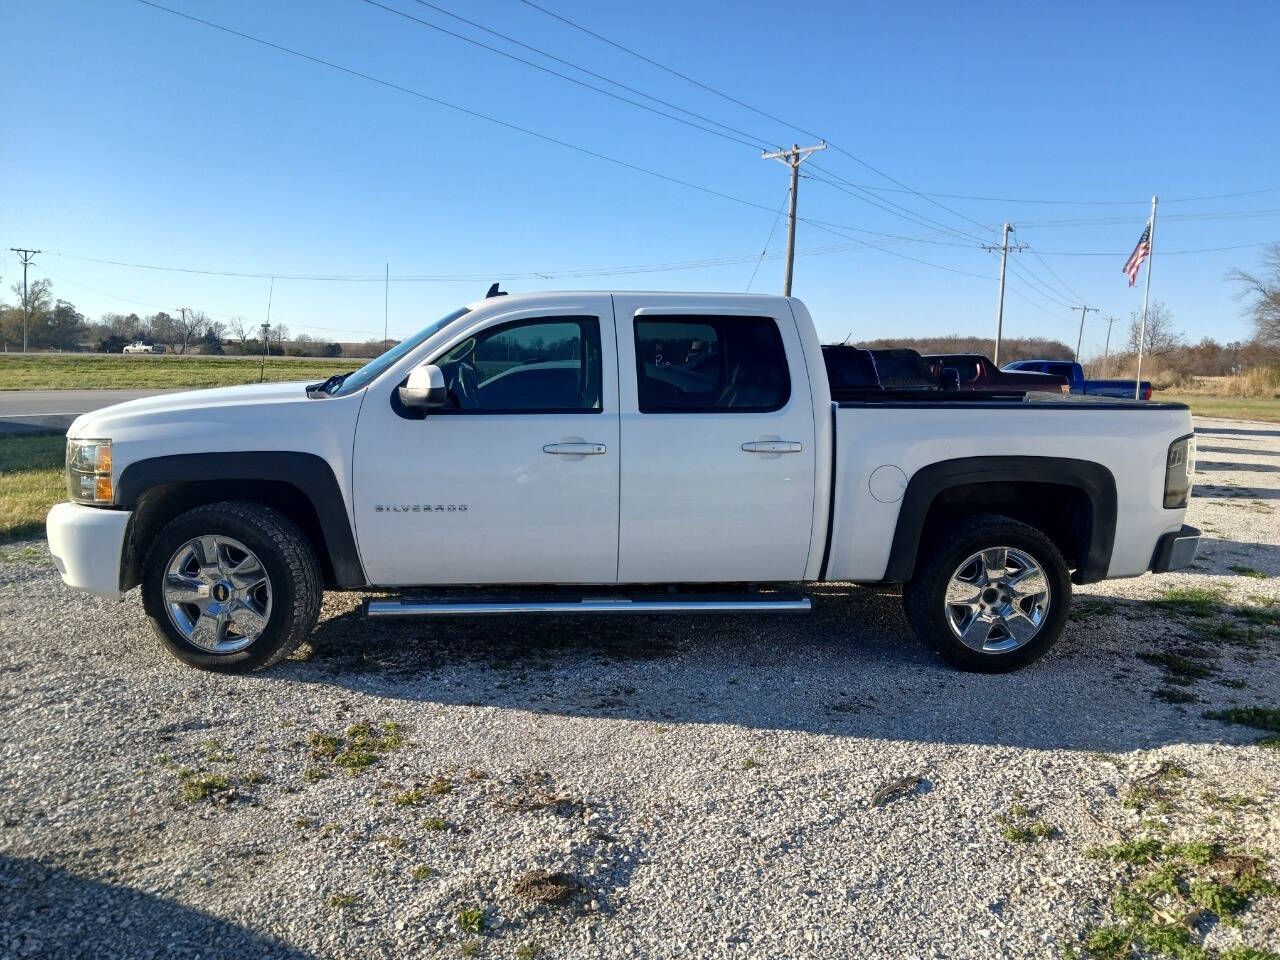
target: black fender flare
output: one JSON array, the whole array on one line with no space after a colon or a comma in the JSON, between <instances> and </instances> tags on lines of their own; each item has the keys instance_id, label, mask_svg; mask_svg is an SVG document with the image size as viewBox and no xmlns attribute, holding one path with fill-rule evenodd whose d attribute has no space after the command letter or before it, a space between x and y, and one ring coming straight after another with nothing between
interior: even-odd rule
<instances>
[{"instance_id":1,"label":"black fender flare","mask_svg":"<svg viewBox=\"0 0 1280 960\"><path fill-rule=\"evenodd\" d=\"M924 466L912 475L903 497L884 578L885 582L906 582L912 578L927 516L936 498L947 489L959 486L998 482L1046 483L1076 488L1083 492L1091 506L1092 520L1083 559L1073 578L1078 584L1096 582L1106 578L1113 549L1117 515L1117 496L1115 480L1110 470L1098 463L1078 459L1032 456L961 457Z\"/></svg>"},{"instance_id":2,"label":"black fender flare","mask_svg":"<svg viewBox=\"0 0 1280 960\"><path fill-rule=\"evenodd\" d=\"M327 461L317 455L299 452L264 451L171 455L145 459L131 463L122 471L116 486L115 506L134 511L145 492L161 486L224 481L265 481L285 484L297 490L310 504L319 522L320 546L327 555L335 587L356 588L367 584L345 502L335 474Z\"/></svg>"}]
</instances>

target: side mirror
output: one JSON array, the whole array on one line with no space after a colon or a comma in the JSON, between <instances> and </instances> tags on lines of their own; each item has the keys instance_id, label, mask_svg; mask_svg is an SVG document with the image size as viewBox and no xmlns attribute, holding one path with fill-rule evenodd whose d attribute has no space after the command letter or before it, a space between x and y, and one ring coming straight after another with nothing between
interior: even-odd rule
<instances>
[{"instance_id":1,"label":"side mirror","mask_svg":"<svg viewBox=\"0 0 1280 960\"><path fill-rule=\"evenodd\" d=\"M405 408L424 410L444 406L448 397L444 376L439 367L433 364L419 366L410 371L405 385L398 388L399 399Z\"/></svg>"},{"instance_id":2,"label":"side mirror","mask_svg":"<svg viewBox=\"0 0 1280 960\"><path fill-rule=\"evenodd\" d=\"M959 390L960 384L959 373L957 369L952 367L945 367L941 370L940 377L940 384L943 391L951 392L955 392Z\"/></svg>"}]
</instances>

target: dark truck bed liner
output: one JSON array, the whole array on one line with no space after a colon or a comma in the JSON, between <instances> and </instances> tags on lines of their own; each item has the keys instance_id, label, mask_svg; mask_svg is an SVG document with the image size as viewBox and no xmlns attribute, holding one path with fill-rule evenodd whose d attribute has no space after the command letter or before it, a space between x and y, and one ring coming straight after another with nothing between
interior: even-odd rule
<instances>
[{"instance_id":1,"label":"dark truck bed liner","mask_svg":"<svg viewBox=\"0 0 1280 960\"><path fill-rule=\"evenodd\" d=\"M948 408L1032 408L1049 410L1080 409L1115 410L1119 409L1174 410L1187 409L1185 403L1149 401L1079 394L1058 394L1046 391L1009 390L977 391L943 390L937 376L923 357L915 351L906 349L870 350L844 345L823 345L822 350L833 400L841 407L868 406L893 407L913 407L944 406Z\"/></svg>"}]
</instances>

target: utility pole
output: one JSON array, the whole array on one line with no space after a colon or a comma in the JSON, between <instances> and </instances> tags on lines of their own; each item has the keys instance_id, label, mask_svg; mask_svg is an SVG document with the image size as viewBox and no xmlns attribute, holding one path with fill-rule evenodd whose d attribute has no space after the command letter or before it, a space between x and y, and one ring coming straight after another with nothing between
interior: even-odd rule
<instances>
[{"instance_id":1,"label":"utility pole","mask_svg":"<svg viewBox=\"0 0 1280 960\"><path fill-rule=\"evenodd\" d=\"M265 378L265 362L269 347L269 338L270 324L265 321L261 326L263 338L263 351L261 363L260 378L260 382L263 382Z\"/></svg>"},{"instance_id":2,"label":"utility pole","mask_svg":"<svg viewBox=\"0 0 1280 960\"><path fill-rule=\"evenodd\" d=\"M1002 337L1002 325L1007 256L1009 252L1009 235L1015 228L1007 221L1003 226L1003 237L1001 246L997 248L993 246L983 246L984 250L993 251L1000 248L1001 254L1001 264L999 282L997 325L993 361L998 368L999 364L1000 345ZM1019 252L1027 248L1025 244L1015 244L1013 252Z\"/></svg>"},{"instance_id":3,"label":"utility pole","mask_svg":"<svg viewBox=\"0 0 1280 960\"><path fill-rule=\"evenodd\" d=\"M799 165L814 152L826 149L826 145L823 141L816 145L802 148L795 144L788 150L762 153L762 159L775 159L790 167L790 181L788 239L784 279L783 295L790 297L792 288L797 203L798 173Z\"/></svg>"},{"instance_id":4,"label":"utility pole","mask_svg":"<svg viewBox=\"0 0 1280 960\"><path fill-rule=\"evenodd\" d=\"M23 353L27 353L28 341L29 305L27 279L28 268L34 256L43 251L21 248L10 248L12 252L18 253L23 265Z\"/></svg>"},{"instance_id":5,"label":"utility pole","mask_svg":"<svg viewBox=\"0 0 1280 960\"><path fill-rule=\"evenodd\" d=\"M273 298L274 284L274 276L270 280L266 320L261 325L263 336L263 353L260 374L260 382L263 382L265 378L265 362L269 346L270 316Z\"/></svg>"},{"instance_id":6,"label":"utility pole","mask_svg":"<svg viewBox=\"0 0 1280 960\"><path fill-rule=\"evenodd\" d=\"M1103 378L1107 377L1109 350L1109 342L1112 326L1118 318L1112 317L1103 318L1108 325L1106 339L1104 349L1104 353L1102 373Z\"/></svg>"},{"instance_id":7,"label":"utility pole","mask_svg":"<svg viewBox=\"0 0 1280 960\"><path fill-rule=\"evenodd\" d=\"M1075 362L1080 363L1080 354L1082 342L1083 328L1085 321L1085 316L1087 312L1098 312L1098 308L1091 308L1086 305L1081 305L1082 315L1079 330L1077 346L1075 354Z\"/></svg>"},{"instance_id":8,"label":"utility pole","mask_svg":"<svg viewBox=\"0 0 1280 960\"><path fill-rule=\"evenodd\" d=\"M382 344L384 352L387 348L388 321L389 315L389 262L385 264L384 273L384 335Z\"/></svg>"}]
</instances>

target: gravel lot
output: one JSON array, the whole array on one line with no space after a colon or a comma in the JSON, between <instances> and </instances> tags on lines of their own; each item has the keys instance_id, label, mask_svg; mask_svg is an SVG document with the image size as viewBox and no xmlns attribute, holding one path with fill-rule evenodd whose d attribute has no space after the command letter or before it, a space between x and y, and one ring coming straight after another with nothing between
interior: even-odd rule
<instances>
[{"instance_id":1,"label":"gravel lot","mask_svg":"<svg viewBox=\"0 0 1280 960\"><path fill-rule=\"evenodd\" d=\"M40 543L0 548L0 957L749 957L1053 957L1107 916L1125 866L1085 855L1090 847L1148 835L1246 845L1280 863L1280 750L1255 746L1261 731L1204 717L1212 708L1280 706L1280 637L1270 605L1280 601L1280 425L1200 420L1198 493L1189 518L1210 536L1194 569L1081 588L1066 634L1050 658L1014 676L973 676L945 668L910 636L892 590L824 587L811 618L457 621L398 625L361 619L358 596L330 594L313 644L269 673L237 678L200 673L168 660L148 630L136 593L119 605L65 591ZM1280 898L1260 899L1232 925L1204 915L1194 921L1209 947L1280 945ZM1200 610L1157 602L1171 587L1220 589L1222 602ZM1016 824L1041 824L1046 836L1019 843L1005 833ZM1178 648L1192 664L1143 660Z\"/></svg>"}]
</instances>

